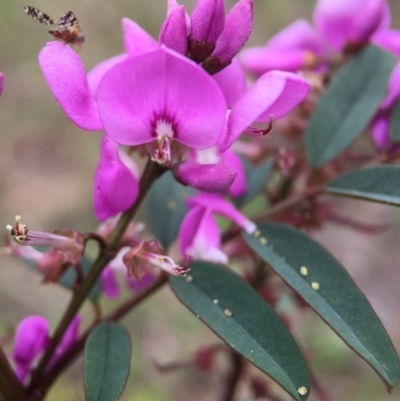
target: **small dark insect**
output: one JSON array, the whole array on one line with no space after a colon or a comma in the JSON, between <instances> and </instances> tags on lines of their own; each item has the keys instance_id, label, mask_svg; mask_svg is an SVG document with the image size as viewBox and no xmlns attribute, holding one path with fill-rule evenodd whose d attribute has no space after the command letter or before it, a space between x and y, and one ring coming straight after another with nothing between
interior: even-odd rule
<instances>
[{"instance_id":1,"label":"small dark insect","mask_svg":"<svg viewBox=\"0 0 400 401\"><path fill-rule=\"evenodd\" d=\"M78 21L76 17L72 11L68 11L63 14L59 19L56 24L53 19L46 14L35 8L29 6L25 6L24 9L26 13L34 19L38 20L40 23L51 26L54 29L47 31L51 34L57 39L62 41L66 44L70 44L72 46L76 45L80 47L85 39L81 31L80 30Z\"/></svg>"}]
</instances>

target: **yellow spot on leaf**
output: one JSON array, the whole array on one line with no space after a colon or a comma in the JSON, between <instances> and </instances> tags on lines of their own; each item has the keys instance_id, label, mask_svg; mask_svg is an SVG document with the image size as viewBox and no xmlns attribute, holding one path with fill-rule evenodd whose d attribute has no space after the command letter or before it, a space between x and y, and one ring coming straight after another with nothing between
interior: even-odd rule
<instances>
[{"instance_id":1,"label":"yellow spot on leaf","mask_svg":"<svg viewBox=\"0 0 400 401\"><path fill-rule=\"evenodd\" d=\"M258 238L261 234L262 233L258 230L257 229L254 233L254 236Z\"/></svg>"},{"instance_id":2,"label":"yellow spot on leaf","mask_svg":"<svg viewBox=\"0 0 400 401\"><path fill-rule=\"evenodd\" d=\"M232 311L228 310L230 309L225 309L224 312L226 316L232 316Z\"/></svg>"},{"instance_id":3,"label":"yellow spot on leaf","mask_svg":"<svg viewBox=\"0 0 400 401\"><path fill-rule=\"evenodd\" d=\"M317 282L313 282L312 281L311 286L314 290L319 290L320 288L320 284Z\"/></svg>"},{"instance_id":4,"label":"yellow spot on leaf","mask_svg":"<svg viewBox=\"0 0 400 401\"><path fill-rule=\"evenodd\" d=\"M220 302L216 299L214 299L213 302L214 304L218 304Z\"/></svg>"},{"instance_id":5,"label":"yellow spot on leaf","mask_svg":"<svg viewBox=\"0 0 400 401\"><path fill-rule=\"evenodd\" d=\"M186 277L186 281L190 283L191 282L193 281L193 277L189 275Z\"/></svg>"},{"instance_id":6,"label":"yellow spot on leaf","mask_svg":"<svg viewBox=\"0 0 400 401\"><path fill-rule=\"evenodd\" d=\"M303 387L299 387L297 391L298 391L299 394L303 396L307 394L308 391L306 387L302 386Z\"/></svg>"},{"instance_id":7,"label":"yellow spot on leaf","mask_svg":"<svg viewBox=\"0 0 400 401\"><path fill-rule=\"evenodd\" d=\"M300 270L300 274L304 276L307 276L308 272L308 270L306 266L301 266Z\"/></svg>"},{"instance_id":8,"label":"yellow spot on leaf","mask_svg":"<svg viewBox=\"0 0 400 401\"><path fill-rule=\"evenodd\" d=\"M267 239L264 237L260 237L260 239L259 240L262 245L266 245L267 243Z\"/></svg>"}]
</instances>

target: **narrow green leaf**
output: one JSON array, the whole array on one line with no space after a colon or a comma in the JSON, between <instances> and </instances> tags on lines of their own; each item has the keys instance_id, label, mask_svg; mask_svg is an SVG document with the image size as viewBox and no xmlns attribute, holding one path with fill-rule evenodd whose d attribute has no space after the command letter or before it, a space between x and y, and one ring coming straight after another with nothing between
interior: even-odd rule
<instances>
[{"instance_id":1,"label":"narrow green leaf","mask_svg":"<svg viewBox=\"0 0 400 401\"><path fill-rule=\"evenodd\" d=\"M400 165L382 165L380 166L370 167L348 173L341 176L334 180L326 187L326 191L332 194L342 196L357 198L393 205L400 206Z\"/></svg>"},{"instance_id":2,"label":"narrow green leaf","mask_svg":"<svg viewBox=\"0 0 400 401\"><path fill-rule=\"evenodd\" d=\"M170 276L170 285L178 297L187 307L210 327L213 331L238 352L280 384L293 398L299 401L307 399L309 391L309 379L306 364L295 342L275 312L266 303L244 280L227 268L207 262L195 262L190 265L190 275L186 278ZM307 394L302 397L297 390L303 387L307 388Z\"/></svg>"},{"instance_id":3,"label":"narrow green leaf","mask_svg":"<svg viewBox=\"0 0 400 401\"><path fill-rule=\"evenodd\" d=\"M114 401L118 399L124 387L129 374L131 354L131 346L129 334L124 327L116 323L110 322L106 322L99 325L92 331L88 339L85 347L84 364L84 375L85 401Z\"/></svg>"},{"instance_id":4,"label":"narrow green leaf","mask_svg":"<svg viewBox=\"0 0 400 401\"><path fill-rule=\"evenodd\" d=\"M305 145L307 157L311 165L316 168L331 160L342 152L346 147L350 145L365 128L377 109L387 90L388 79L396 63L395 57L377 47L371 45L345 65L339 72L330 86L319 102L311 118L305 139Z\"/></svg>"},{"instance_id":5,"label":"narrow green leaf","mask_svg":"<svg viewBox=\"0 0 400 401\"><path fill-rule=\"evenodd\" d=\"M247 161L246 159L242 159L245 170L247 186L247 190L246 193L234 200L239 207L254 197L262 188L265 184L267 179L271 172L274 161L271 157L263 163L257 166L254 166Z\"/></svg>"},{"instance_id":6,"label":"narrow green leaf","mask_svg":"<svg viewBox=\"0 0 400 401\"><path fill-rule=\"evenodd\" d=\"M77 274L75 269L73 266L69 266L59 280L57 283L70 290L73 290L77 278ZM97 301L101 294L101 284L98 280L89 294L89 298L93 301ZM92 265L93 260L88 257L84 257L81 261L81 264L84 277L86 277ZM36 272L42 275L42 273L37 269L37 265L36 261L29 259L25 258L21 258L25 263L25 264L31 268Z\"/></svg>"},{"instance_id":7,"label":"narrow green leaf","mask_svg":"<svg viewBox=\"0 0 400 401\"><path fill-rule=\"evenodd\" d=\"M390 120L390 139L394 142L400 142L400 101L398 101L395 105L392 112Z\"/></svg>"},{"instance_id":8,"label":"narrow green leaf","mask_svg":"<svg viewBox=\"0 0 400 401\"><path fill-rule=\"evenodd\" d=\"M344 268L326 250L313 240L301 232L289 226L278 224L259 225L255 235L243 234L247 244L261 257L270 264L285 281L302 296L305 300L346 343L372 366L388 386L392 387L397 383L400 372L399 361L395 350L383 326L364 295L357 287Z\"/></svg>"},{"instance_id":9,"label":"narrow green leaf","mask_svg":"<svg viewBox=\"0 0 400 401\"><path fill-rule=\"evenodd\" d=\"M176 238L179 230L179 227L187 211L187 208L184 202L186 198L194 194L193 188L185 187L176 181L171 172L167 172L159 179L154 183L147 197L147 220L152 231L164 248L168 248Z\"/></svg>"}]
</instances>

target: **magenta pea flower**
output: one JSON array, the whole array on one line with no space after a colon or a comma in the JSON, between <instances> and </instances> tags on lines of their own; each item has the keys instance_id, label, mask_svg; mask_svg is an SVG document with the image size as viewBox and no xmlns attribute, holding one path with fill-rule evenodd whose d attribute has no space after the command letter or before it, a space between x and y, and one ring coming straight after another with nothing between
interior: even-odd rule
<instances>
[{"instance_id":1,"label":"magenta pea flower","mask_svg":"<svg viewBox=\"0 0 400 401\"><path fill-rule=\"evenodd\" d=\"M319 34L315 29L308 21L302 19L294 22L281 31L270 39L265 46L257 46L248 48L241 53L240 59L246 69L257 76L259 76L268 71L275 70L282 70L295 72L299 70L313 68L322 63L328 58L328 48Z\"/></svg>"},{"instance_id":2,"label":"magenta pea flower","mask_svg":"<svg viewBox=\"0 0 400 401\"><path fill-rule=\"evenodd\" d=\"M164 48L122 61L109 70L100 83L97 94L98 107L104 129L109 137L118 143L131 146L146 144L152 159L161 164L169 165L173 161L180 158L182 146L195 149L202 149L215 145L224 128L226 115L226 103L222 92L210 76L192 62Z\"/></svg>"},{"instance_id":3,"label":"magenta pea flower","mask_svg":"<svg viewBox=\"0 0 400 401\"><path fill-rule=\"evenodd\" d=\"M234 222L240 227L250 234L256 230L256 225L248 219L231 204L218 196L202 194L188 199L187 204L190 209L181 224L178 237L180 248L182 255L189 255L190 258L196 260L206 260L224 264L228 262L228 257L221 249L221 234L217 223L214 217L215 214L225 217Z\"/></svg>"},{"instance_id":4,"label":"magenta pea flower","mask_svg":"<svg viewBox=\"0 0 400 401\"><path fill-rule=\"evenodd\" d=\"M138 181L139 175L139 171L133 160L111 139L104 135L101 146L101 157L95 174L94 191L94 208L96 216L100 222L104 220L126 210L133 205L136 200L139 193L139 185Z\"/></svg>"},{"instance_id":5,"label":"magenta pea flower","mask_svg":"<svg viewBox=\"0 0 400 401\"><path fill-rule=\"evenodd\" d=\"M13 352L13 359L17 376L24 385L32 372L39 357L46 349L50 341L49 325L47 319L41 316L29 316L21 321L17 327ZM80 316L75 316L70 324L54 354L53 358L50 362L50 365L55 363L59 357L67 351L76 341L78 337L78 333L81 320Z\"/></svg>"}]
</instances>

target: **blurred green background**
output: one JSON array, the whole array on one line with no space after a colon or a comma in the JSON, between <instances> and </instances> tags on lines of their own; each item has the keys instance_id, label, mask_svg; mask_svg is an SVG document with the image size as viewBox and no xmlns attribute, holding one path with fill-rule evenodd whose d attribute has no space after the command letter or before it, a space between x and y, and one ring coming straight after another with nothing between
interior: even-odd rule
<instances>
[{"instance_id":1,"label":"blurred green background","mask_svg":"<svg viewBox=\"0 0 400 401\"><path fill-rule=\"evenodd\" d=\"M92 211L92 180L98 157L98 150L101 134L81 131L70 122L58 106L43 78L37 62L38 52L50 38L45 27L25 15L22 7L28 4L19 0L0 0L0 71L5 72L5 88L0 103L0 224L12 223L16 214L22 215L24 223L37 230L51 231L55 228L69 226L85 232L93 230L97 224ZM142 305L124 322L132 333L133 343L132 372L122 401L216 400L224 369L224 361L220 361L218 370L208 374L190 368L162 375L155 369L154 360L161 363L188 357L201 345L219 340L177 302L167 287L153 299ZM343 263L366 294L400 350L400 287L398 237L399 216L392 208L351 201L336 203L343 213L371 222L397 222L386 234L378 236L368 236L331 225L317 236ZM383 385L371 369L348 349L339 338L310 311L291 315L295 334L306 350L318 379L333 400L375 401L400 400L400 392L397 388L392 395L387 394ZM88 70L104 59L122 52L121 17L128 17L136 21L156 38L166 12L165 0L79 0L59 1L37 0L29 4L42 10L56 19L66 10L73 10L87 39L80 53ZM27 315L42 314L50 319L53 328L57 323L70 295L66 290L53 285L42 286L39 278L14 259L0 257L0 337ZM310 0L254 0L254 30L249 44L263 44L272 35L299 17L310 18L315 2ZM51 401L83 400L81 360L57 383L47 398ZM392 0L393 27L400 28L400 1ZM244 380L239 390L239 399L249 399L248 389ZM279 388L271 384L280 401L289 399ZM83 311L89 323L92 311L86 305ZM194 1L186 0L187 11L191 12ZM104 308L108 310L116 303L105 301ZM321 400L317 394L311 394L310 400ZM228 10L236 1L226 0ZM253 368L253 374L264 377Z\"/></svg>"}]
</instances>

